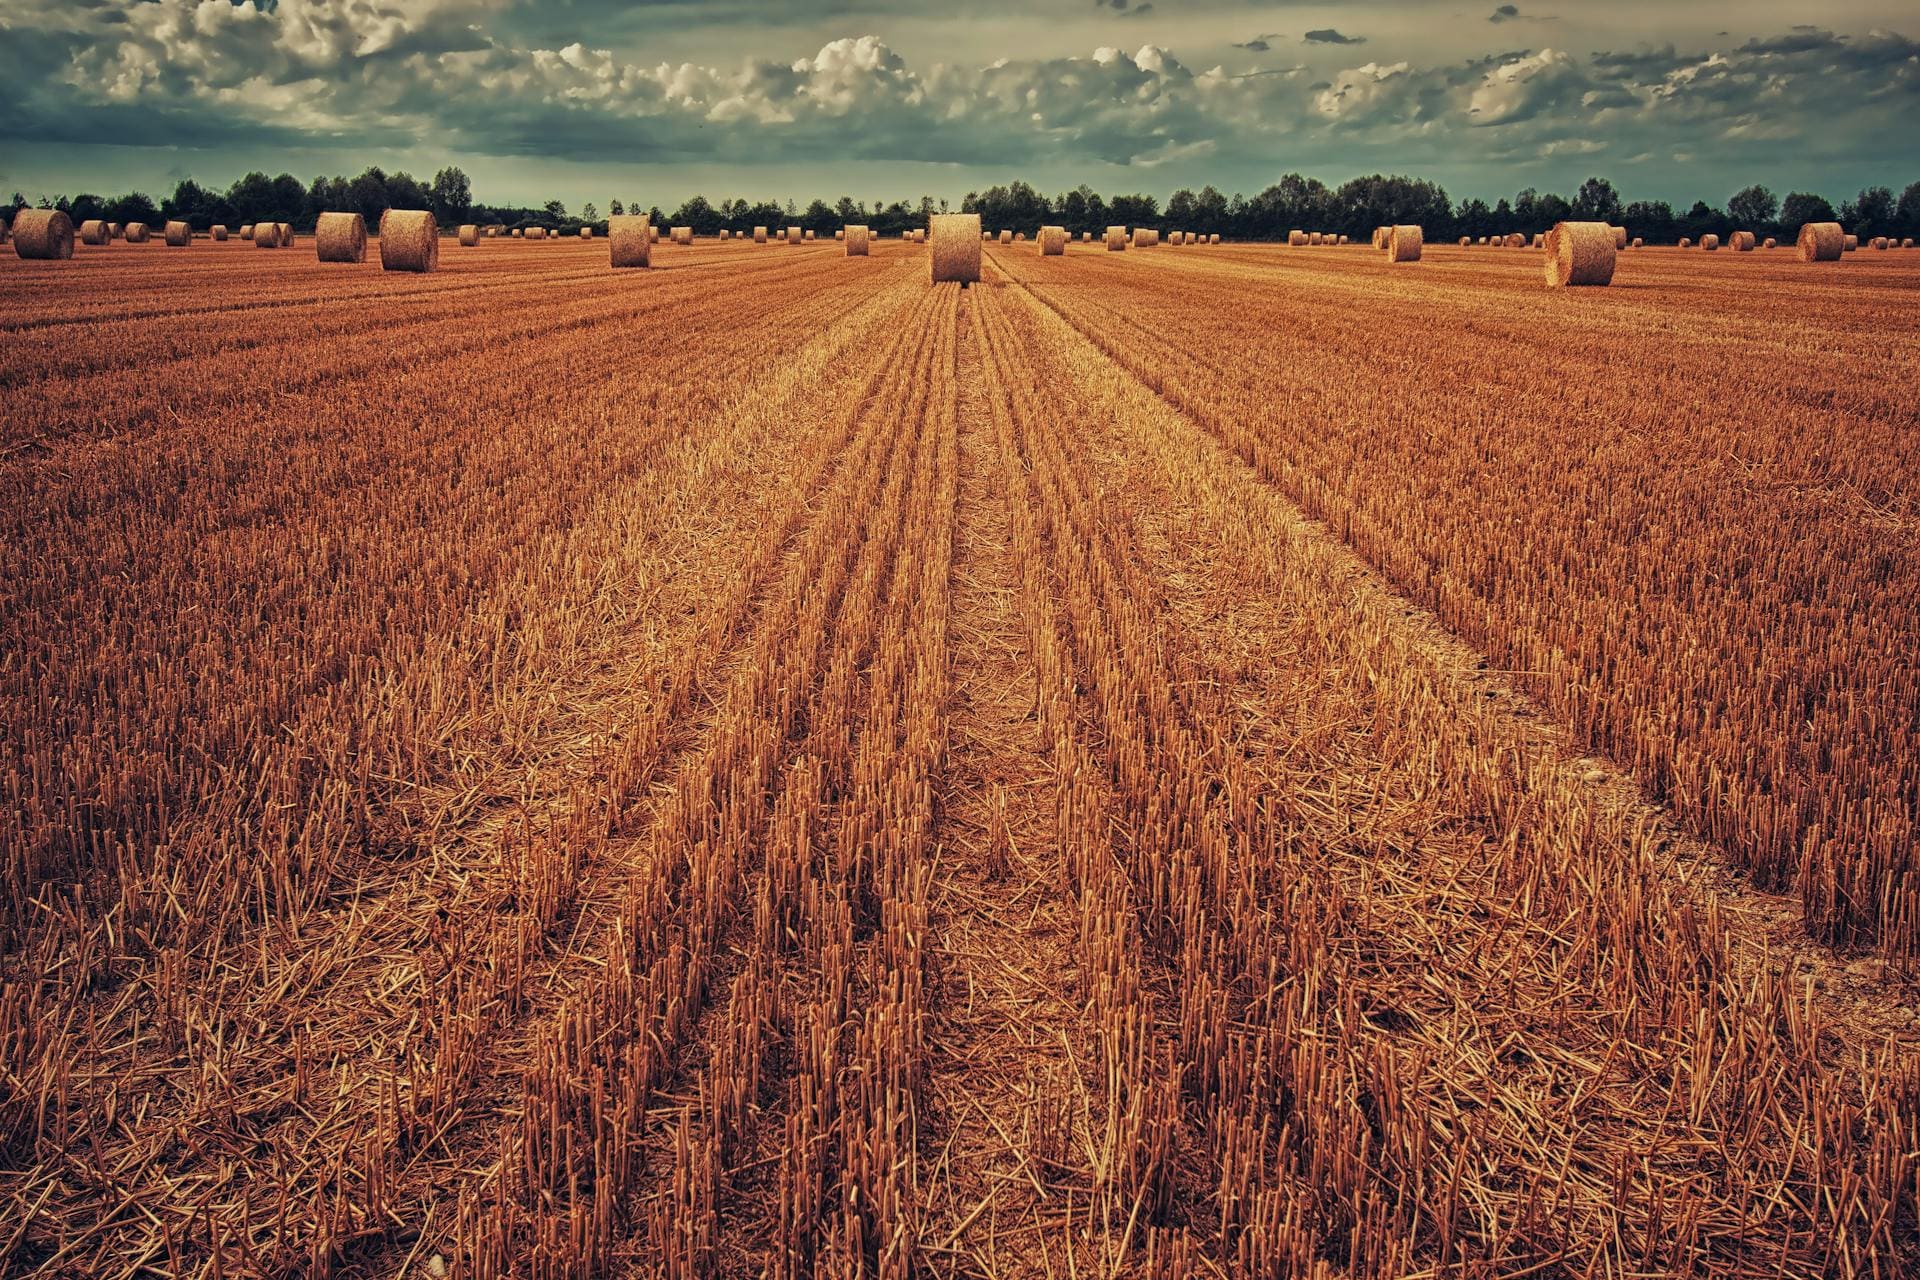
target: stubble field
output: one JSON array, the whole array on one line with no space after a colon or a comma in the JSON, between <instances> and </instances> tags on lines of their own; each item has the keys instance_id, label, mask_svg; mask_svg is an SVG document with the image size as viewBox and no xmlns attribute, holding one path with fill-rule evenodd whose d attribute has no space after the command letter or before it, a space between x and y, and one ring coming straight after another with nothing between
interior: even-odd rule
<instances>
[{"instance_id":1,"label":"stubble field","mask_svg":"<svg viewBox=\"0 0 1920 1280\"><path fill-rule=\"evenodd\" d=\"M70 263L0 262L0 1272L55 1276L823 1277L1900 1275L1919 1265L1920 663L1920 252L1863 252L1805 267L1789 253L1626 252L1611 289L1547 292L1533 251L1442 247L1398 266L1363 248L988 246L982 284L929 286L925 245L657 245L653 271L609 272L605 242L445 244L438 274L407 277L239 243L86 248Z\"/></svg>"}]
</instances>

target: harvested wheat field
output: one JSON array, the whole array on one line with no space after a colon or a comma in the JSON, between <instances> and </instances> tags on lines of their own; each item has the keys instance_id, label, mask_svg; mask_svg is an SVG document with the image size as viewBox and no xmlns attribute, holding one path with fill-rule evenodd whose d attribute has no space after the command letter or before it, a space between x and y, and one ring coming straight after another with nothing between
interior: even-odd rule
<instances>
[{"instance_id":1,"label":"harvested wheat field","mask_svg":"<svg viewBox=\"0 0 1920 1280\"><path fill-rule=\"evenodd\" d=\"M931 243L660 241L642 270L612 270L604 241L486 239L418 275L229 243L81 246L70 260L0 259L0 781L0 1273L56 1277L1255 1277L1898 1276L1919 1268L1920 651L1919 256L1633 252L1604 288L1546 289L1540 257L1426 243L1417 260L1228 243L1203 256L978 242L978 283L931 283Z\"/></svg>"}]
</instances>

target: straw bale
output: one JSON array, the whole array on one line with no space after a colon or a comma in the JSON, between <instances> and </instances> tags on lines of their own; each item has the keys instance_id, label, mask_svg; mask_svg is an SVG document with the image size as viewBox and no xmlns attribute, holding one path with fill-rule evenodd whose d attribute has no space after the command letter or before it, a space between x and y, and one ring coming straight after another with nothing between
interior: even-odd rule
<instances>
[{"instance_id":1,"label":"straw bale","mask_svg":"<svg viewBox=\"0 0 1920 1280\"><path fill-rule=\"evenodd\" d=\"M1844 249L1845 237L1841 224L1834 222L1811 222L1802 225L1798 233L1796 246L1799 257L1803 262L1834 261L1839 259Z\"/></svg>"},{"instance_id":2,"label":"straw bale","mask_svg":"<svg viewBox=\"0 0 1920 1280\"><path fill-rule=\"evenodd\" d=\"M609 231L608 237L610 266L614 268L650 268L652 240L650 214L612 216L608 219Z\"/></svg>"},{"instance_id":3,"label":"straw bale","mask_svg":"<svg viewBox=\"0 0 1920 1280\"><path fill-rule=\"evenodd\" d=\"M316 222L315 239L317 260L321 262L360 263L365 262L367 234L364 216L357 212L323 212Z\"/></svg>"},{"instance_id":4,"label":"straw bale","mask_svg":"<svg viewBox=\"0 0 1920 1280\"><path fill-rule=\"evenodd\" d=\"M164 243L171 247L190 246L192 236L190 224L182 220L170 220L165 223L163 230Z\"/></svg>"},{"instance_id":5,"label":"straw bale","mask_svg":"<svg viewBox=\"0 0 1920 1280\"><path fill-rule=\"evenodd\" d=\"M381 264L383 270L422 273L432 272L437 269L439 233L434 217L430 211L388 209L382 216L379 226Z\"/></svg>"},{"instance_id":6,"label":"straw bale","mask_svg":"<svg viewBox=\"0 0 1920 1280\"><path fill-rule=\"evenodd\" d=\"M210 228L210 238L217 242L225 242L229 237L229 228L224 224L213 224Z\"/></svg>"},{"instance_id":7,"label":"straw bale","mask_svg":"<svg viewBox=\"0 0 1920 1280\"><path fill-rule=\"evenodd\" d=\"M124 231L124 238L127 243L146 243L150 237L150 228L143 222L128 222Z\"/></svg>"},{"instance_id":8,"label":"straw bale","mask_svg":"<svg viewBox=\"0 0 1920 1280\"><path fill-rule=\"evenodd\" d=\"M1060 256L1064 254L1068 239L1067 231L1061 226L1043 226L1038 233L1037 242L1041 256Z\"/></svg>"},{"instance_id":9,"label":"straw bale","mask_svg":"<svg viewBox=\"0 0 1920 1280\"><path fill-rule=\"evenodd\" d=\"M1122 226L1109 226L1106 231L1106 241L1107 249L1111 252L1121 252L1127 248L1128 240L1126 228Z\"/></svg>"},{"instance_id":10,"label":"straw bale","mask_svg":"<svg viewBox=\"0 0 1920 1280\"><path fill-rule=\"evenodd\" d=\"M981 272L980 218L978 214L960 213L933 215L930 220L932 229L931 278L934 283L956 281L966 284L980 281Z\"/></svg>"},{"instance_id":11,"label":"straw bale","mask_svg":"<svg viewBox=\"0 0 1920 1280\"><path fill-rule=\"evenodd\" d=\"M857 224L847 224L839 234L845 239L846 256L870 256L870 230L868 226Z\"/></svg>"},{"instance_id":12,"label":"straw bale","mask_svg":"<svg viewBox=\"0 0 1920 1280\"><path fill-rule=\"evenodd\" d=\"M91 246L104 245L110 242L111 236L108 222L95 219L82 221L77 232L79 242Z\"/></svg>"},{"instance_id":13,"label":"straw bale","mask_svg":"<svg viewBox=\"0 0 1920 1280\"><path fill-rule=\"evenodd\" d=\"M1613 227L1603 222L1560 222L1549 233L1546 248L1544 274L1548 287L1577 286L1604 286L1610 284L1614 272L1617 253Z\"/></svg>"},{"instance_id":14,"label":"straw bale","mask_svg":"<svg viewBox=\"0 0 1920 1280\"><path fill-rule=\"evenodd\" d=\"M9 234L18 258L34 260L56 260L71 259L74 251L74 227L68 215L60 210L21 208L15 213Z\"/></svg>"},{"instance_id":15,"label":"straw bale","mask_svg":"<svg viewBox=\"0 0 1920 1280\"><path fill-rule=\"evenodd\" d=\"M1389 262L1408 262L1421 260L1423 245L1423 229L1418 224L1396 224L1390 229L1386 251Z\"/></svg>"}]
</instances>

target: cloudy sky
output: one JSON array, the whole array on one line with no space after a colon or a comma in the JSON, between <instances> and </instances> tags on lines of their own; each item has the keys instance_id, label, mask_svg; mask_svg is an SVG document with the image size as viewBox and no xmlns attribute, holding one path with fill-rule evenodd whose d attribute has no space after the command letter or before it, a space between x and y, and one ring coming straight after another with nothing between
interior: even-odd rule
<instances>
[{"instance_id":1,"label":"cloudy sky","mask_svg":"<svg viewBox=\"0 0 1920 1280\"><path fill-rule=\"evenodd\" d=\"M1050 192L1077 185L1164 195L1185 184L1252 193L1292 169L1335 183L1376 170L1435 177L1457 197L1573 187L1589 173L1610 176L1628 198L1723 199L1746 181L1846 196L1869 182L1900 187L1920 177L1920 10L1911 1L1676 3L1672 0L1381 0L1377 3L1196 0L539 0L0 0L0 192L163 190L184 175L222 186L246 169L351 174L371 163L427 175L448 162L464 167L484 201L637 199L669 208L685 196L958 198L970 189L1023 176Z\"/></svg>"}]
</instances>

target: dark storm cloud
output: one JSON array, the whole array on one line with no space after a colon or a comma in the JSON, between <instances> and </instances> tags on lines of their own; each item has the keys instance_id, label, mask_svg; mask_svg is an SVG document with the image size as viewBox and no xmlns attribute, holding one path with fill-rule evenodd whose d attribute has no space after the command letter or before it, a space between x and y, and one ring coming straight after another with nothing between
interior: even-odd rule
<instances>
[{"instance_id":1,"label":"dark storm cloud","mask_svg":"<svg viewBox=\"0 0 1920 1280\"><path fill-rule=\"evenodd\" d=\"M1509 3L1498 6L1489 17L1488 22L1496 24L1516 19L1521 15L1517 6Z\"/></svg>"},{"instance_id":2,"label":"dark storm cloud","mask_svg":"<svg viewBox=\"0 0 1920 1280\"><path fill-rule=\"evenodd\" d=\"M13 6L0 47L0 106L20 133L81 145L97 139L218 154L242 146L340 152L344 168L378 147L531 159L557 158L610 167L938 164L1027 170L1041 181L1062 165L1218 167L1223 179L1326 156L1334 163L1418 168L1439 154L1513 166L1557 155L1670 156L1713 136L1716 162L1775 157L1814 120L1824 148L1885 146L1885 121L1911 117L1920 102L1920 45L1885 30L1849 36L1807 27L1692 50L1669 45L1598 53L1554 47L1367 59L1359 36L1324 27L1304 33L1321 64L1313 72L1182 60L1182 50L1152 41L1178 32L1149 16L1138 48L1083 50L1078 56L906 57L872 34L804 43L790 34L747 34L760 4L639 5L647 15L740 24L714 36L713 57L673 61L601 36L592 18L612 11L607 0L532 7L514 0L282 0L274 9L162 0L120 8L52 0L5 0ZM1134 19L1150 8L1137 0L1100 0L1079 10ZM1231 46L1241 54L1269 54L1280 37L1266 32ZM529 34L570 13L569 39L550 41ZM861 7L794 4L817 16ZM1511 5L1495 13L1532 22Z\"/></svg>"}]
</instances>

